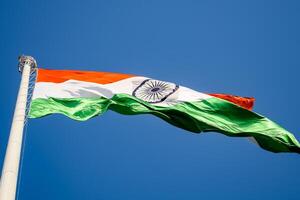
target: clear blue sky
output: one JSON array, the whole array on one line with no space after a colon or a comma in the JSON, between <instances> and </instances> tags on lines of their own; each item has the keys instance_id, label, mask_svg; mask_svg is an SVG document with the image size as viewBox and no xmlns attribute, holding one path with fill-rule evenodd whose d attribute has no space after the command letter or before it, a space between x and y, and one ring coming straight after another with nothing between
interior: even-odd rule
<instances>
[{"instance_id":1,"label":"clear blue sky","mask_svg":"<svg viewBox=\"0 0 300 200\"><path fill-rule=\"evenodd\" d=\"M247 96L254 96L256 100L255 111L268 117L283 126L300 139L299 113L300 31L300 1L257 0L241 1L179 1L175 0L165 1L57 1L22 1L2 0L0 4L1 112L0 153L0 162L2 164L20 78L17 68L17 56L23 53L34 56L41 67L56 69L73 69L107 71L136 74L174 82L204 92L228 93ZM205 199L258 200L265 199L280 200L285 199L294 200L299 199L300 173L300 156L296 154L276 154L265 151L243 138L232 138L216 133L193 134L172 126L161 120L150 115L126 116L109 111L104 115L85 122L78 122L59 115L55 115L29 121L27 132L25 152L21 173L19 200L62 200L103 199L107 200L140 199L146 200L161 199Z\"/></svg>"}]
</instances>

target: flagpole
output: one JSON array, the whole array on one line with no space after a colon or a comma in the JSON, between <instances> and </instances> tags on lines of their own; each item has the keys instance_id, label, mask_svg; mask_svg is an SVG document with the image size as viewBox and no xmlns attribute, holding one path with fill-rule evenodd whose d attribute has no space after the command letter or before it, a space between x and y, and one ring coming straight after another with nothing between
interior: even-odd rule
<instances>
[{"instance_id":1,"label":"flagpole","mask_svg":"<svg viewBox=\"0 0 300 200\"><path fill-rule=\"evenodd\" d=\"M22 147L23 133L26 111L27 100L29 81L31 71L36 69L37 65L35 59L29 56L19 56L19 70L22 74L22 76L15 108L8 142L4 161L0 183L0 200L15 200L18 179L19 167L21 152Z\"/></svg>"}]
</instances>

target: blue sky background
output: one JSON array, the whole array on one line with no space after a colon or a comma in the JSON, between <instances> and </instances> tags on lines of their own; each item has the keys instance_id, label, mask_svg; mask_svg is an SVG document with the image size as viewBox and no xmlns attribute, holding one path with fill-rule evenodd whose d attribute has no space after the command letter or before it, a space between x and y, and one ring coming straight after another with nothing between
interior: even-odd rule
<instances>
[{"instance_id":1,"label":"blue sky background","mask_svg":"<svg viewBox=\"0 0 300 200\"><path fill-rule=\"evenodd\" d=\"M204 92L228 93L247 96L254 96L256 100L255 111L270 118L292 132L300 140L299 109L300 25L300 1L257 0L241 1L179 1L175 0L165 1L57 1L23 1L1 0L0 5L0 45L1 71L0 76L1 102L0 161L2 164L20 79L17 69L17 55L28 54L36 58L40 67L55 69L72 69L106 71L136 74L174 82ZM275 154L262 150L244 138L230 138L217 133L192 134L172 126L161 120L150 115L126 116L109 111L104 115L85 122L78 122L59 115L54 115L39 119L30 120L27 131L25 151L19 188L19 200L29 200L40 199L46 200L87 199L150 199L234 199L253 200L270 199L275 200L290 199L299 199L300 171L300 156L296 154Z\"/></svg>"}]
</instances>

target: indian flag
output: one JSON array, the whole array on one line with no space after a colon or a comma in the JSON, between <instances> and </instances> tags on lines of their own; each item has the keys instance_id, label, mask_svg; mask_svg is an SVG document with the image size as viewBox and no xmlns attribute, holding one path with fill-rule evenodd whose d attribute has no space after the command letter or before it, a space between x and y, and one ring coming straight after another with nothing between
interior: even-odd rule
<instances>
[{"instance_id":1,"label":"indian flag","mask_svg":"<svg viewBox=\"0 0 300 200\"><path fill-rule=\"evenodd\" d=\"M212 131L219 132L228 136L237 137L247 137L253 139L261 148L274 152L295 152L300 153L300 144L293 135L272 121L262 116L251 111L255 99L223 94L208 94L199 92L173 83L136 75L104 72L38 69L36 81L29 113L29 118L39 118L50 114L59 113L67 116L75 120L84 121L101 114L109 109L119 113L128 115L143 114L152 114L164 120L173 125L192 132L196 133Z\"/></svg>"}]
</instances>

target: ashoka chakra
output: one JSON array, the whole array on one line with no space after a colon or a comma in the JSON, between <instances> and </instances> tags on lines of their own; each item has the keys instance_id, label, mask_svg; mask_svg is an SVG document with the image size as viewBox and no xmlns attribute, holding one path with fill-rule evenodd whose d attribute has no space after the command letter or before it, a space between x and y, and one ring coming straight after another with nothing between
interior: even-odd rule
<instances>
[{"instance_id":1,"label":"ashoka chakra","mask_svg":"<svg viewBox=\"0 0 300 200\"><path fill-rule=\"evenodd\" d=\"M173 83L170 83L152 79L146 79L134 90L132 95L144 101L151 103L157 103L162 102L169 96L175 92L179 87L179 86Z\"/></svg>"}]
</instances>

